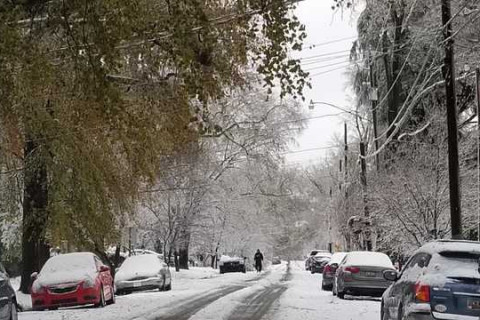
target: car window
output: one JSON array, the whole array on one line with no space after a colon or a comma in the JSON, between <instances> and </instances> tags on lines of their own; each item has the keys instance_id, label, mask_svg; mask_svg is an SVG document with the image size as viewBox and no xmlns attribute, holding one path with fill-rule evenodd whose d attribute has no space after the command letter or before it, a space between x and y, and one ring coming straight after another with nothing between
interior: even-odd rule
<instances>
[{"instance_id":1,"label":"car window","mask_svg":"<svg viewBox=\"0 0 480 320\"><path fill-rule=\"evenodd\" d=\"M405 267L402 272L401 277L414 277L419 276L423 269L427 267L429 264L431 259L431 255L426 253L418 253L412 257L407 263Z\"/></svg>"},{"instance_id":2,"label":"car window","mask_svg":"<svg viewBox=\"0 0 480 320\"><path fill-rule=\"evenodd\" d=\"M94 257L95 263L97 270L100 270L100 267L104 265L102 261L97 257L96 256Z\"/></svg>"},{"instance_id":3,"label":"car window","mask_svg":"<svg viewBox=\"0 0 480 320\"><path fill-rule=\"evenodd\" d=\"M479 264L480 254L471 252L449 251L445 252L440 252L432 261L432 272L438 273L450 278L469 278L480 279L479 268Z\"/></svg>"}]
</instances>

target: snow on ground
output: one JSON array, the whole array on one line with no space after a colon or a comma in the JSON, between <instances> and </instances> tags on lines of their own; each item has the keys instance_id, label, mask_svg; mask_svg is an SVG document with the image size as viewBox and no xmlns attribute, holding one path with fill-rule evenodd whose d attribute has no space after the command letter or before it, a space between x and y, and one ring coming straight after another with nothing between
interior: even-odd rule
<instances>
[{"instance_id":1,"label":"snow on ground","mask_svg":"<svg viewBox=\"0 0 480 320\"><path fill-rule=\"evenodd\" d=\"M375 320L380 318L380 300L367 297L352 297L346 296L347 300L342 300L337 297L334 297L330 291L323 291L321 288L321 275L317 274L312 274L304 270L304 261L291 262L291 268L292 278L289 284L289 289L282 295L265 320L315 320L319 319L326 320Z\"/></svg>"},{"instance_id":2,"label":"snow on ground","mask_svg":"<svg viewBox=\"0 0 480 320\"><path fill-rule=\"evenodd\" d=\"M190 320L219 320L228 319L238 306L242 304L244 299L253 294L267 288L272 285L280 283L281 279L286 271L286 261L279 265L273 265L268 268L267 271L272 273L263 278L262 278L257 281L252 282L251 286L235 292L217 300L206 307L194 315Z\"/></svg>"},{"instance_id":3,"label":"snow on ground","mask_svg":"<svg viewBox=\"0 0 480 320\"><path fill-rule=\"evenodd\" d=\"M321 275L305 271L303 261L290 263L290 274L286 277L287 263L269 267L267 271L260 274L255 272L219 274L218 270L207 268L197 268L172 274L172 292L146 291L118 297L116 304L104 308L82 307L39 312L21 312L19 320L145 320L156 319L173 314L183 308L190 309L182 319L203 320L248 319L244 317L234 316L240 311L252 311L256 306L251 304L268 304L271 308L260 315L256 314L255 319L270 320L378 320L380 306L379 299L365 298L348 298L344 300L332 296L331 292L321 291ZM272 288L283 288L280 297L268 294Z\"/></svg>"},{"instance_id":4,"label":"snow on ground","mask_svg":"<svg viewBox=\"0 0 480 320\"><path fill-rule=\"evenodd\" d=\"M240 273L228 273L221 276L217 270L209 268L191 268L191 270L176 273L172 270L172 291L166 292L150 291L138 292L123 296L117 296L116 304L108 306L101 309L88 306L84 307L61 309L56 311L22 312L19 316L19 320L108 320L112 319L119 320L124 320L148 318L158 310L166 308L176 302L181 301L234 284L241 284L248 280L254 279L258 275L252 271L246 274Z\"/></svg>"}]
</instances>

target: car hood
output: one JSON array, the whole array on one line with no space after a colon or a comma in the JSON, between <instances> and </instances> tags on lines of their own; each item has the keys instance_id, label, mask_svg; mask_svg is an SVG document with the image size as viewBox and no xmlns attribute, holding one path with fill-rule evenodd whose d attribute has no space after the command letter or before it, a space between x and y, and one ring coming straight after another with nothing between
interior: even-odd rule
<instances>
[{"instance_id":1,"label":"car hood","mask_svg":"<svg viewBox=\"0 0 480 320\"><path fill-rule=\"evenodd\" d=\"M70 283L79 283L88 279L93 281L96 277L96 272L80 271L73 272L69 271L67 272L59 272L44 274L40 274L35 282L39 285L44 286L49 286Z\"/></svg>"}]
</instances>

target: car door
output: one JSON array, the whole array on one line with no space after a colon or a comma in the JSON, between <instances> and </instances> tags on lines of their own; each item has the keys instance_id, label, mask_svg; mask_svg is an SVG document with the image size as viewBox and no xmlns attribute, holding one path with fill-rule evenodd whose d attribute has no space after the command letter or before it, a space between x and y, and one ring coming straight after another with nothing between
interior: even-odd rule
<instances>
[{"instance_id":1,"label":"car door","mask_svg":"<svg viewBox=\"0 0 480 320\"><path fill-rule=\"evenodd\" d=\"M103 286L105 295L110 298L114 295L113 288L113 279L111 276L110 270L107 267L97 256L94 257L98 275L98 276Z\"/></svg>"},{"instance_id":2,"label":"car door","mask_svg":"<svg viewBox=\"0 0 480 320\"><path fill-rule=\"evenodd\" d=\"M414 255L407 263L400 275L398 280L392 285L388 292L387 296L384 300L385 307L387 307L391 318L396 320L399 316L399 313L403 313L404 307L415 301L415 285L430 261L432 255L421 252Z\"/></svg>"}]
</instances>

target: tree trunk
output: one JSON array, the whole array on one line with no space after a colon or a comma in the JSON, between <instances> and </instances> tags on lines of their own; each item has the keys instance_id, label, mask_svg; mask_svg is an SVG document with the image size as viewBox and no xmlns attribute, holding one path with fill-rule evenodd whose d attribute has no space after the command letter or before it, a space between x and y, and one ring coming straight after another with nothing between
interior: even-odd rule
<instances>
[{"instance_id":1,"label":"tree trunk","mask_svg":"<svg viewBox=\"0 0 480 320\"><path fill-rule=\"evenodd\" d=\"M189 268L189 247L191 235L189 228L187 228L181 232L179 242L179 268L184 269L188 270Z\"/></svg>"},{"instance_id":2,"label":"tree trunk","mask_svg":"<svg viewBox=\"0 0 480 320\"><path fill-rule=\"evenodd\" d=\"M29 289L31 284L31 273L39 271L50 255L49 248L45 237L48 218L47 206L48 202L48 185L47 172L45 160L41 156L37 156L38 145L30 139L25 145L24 197L23 202L23 214L22 255L22 265L23 265L20 288L20 292L29 293Z\"/></svg>"}]
</instances>

